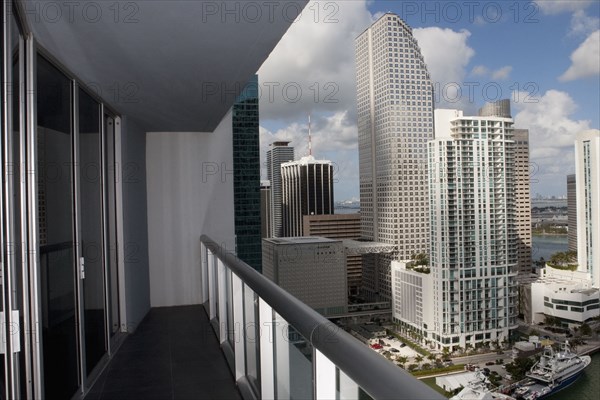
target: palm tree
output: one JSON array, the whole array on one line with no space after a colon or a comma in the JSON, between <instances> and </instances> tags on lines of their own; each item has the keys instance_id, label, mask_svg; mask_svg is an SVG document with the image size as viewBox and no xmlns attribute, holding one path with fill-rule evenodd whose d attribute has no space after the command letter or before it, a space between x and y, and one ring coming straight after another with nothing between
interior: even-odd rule
<instances>
[{"instance_id":1,"label":"palm tree","mask_svg":"<svg viewBox=\"0 0 600 400\"><path fill-rule=\"evenodd\" d=\"M427 357L430 361L434 362L436 360L436 356L434 354L429 354Z\"/></svg>"},{"instance_id":2,"label":"palm tree","mask_svg":"<svg viewBox=\"0 0 600 400\"><path fill-rule=\"evenodd\" d=\"M405 365L408 361L408 357L404 356L399 356L397 359L398 363L400 364L402 368L405 368Z\"/></svg>"},{"instance_id":3,"label":"palm tree","mask_svg":"<svg viewBox=\"0 0 600 400\"><path fill-rule=\"evenodd\" d=\"M448 348L446 347L445 346L442 350L443 359L449 358L448 357L450 352Z\"/></svg>"},{"instance_id":4,"label":"palm tree","mask_svg":"<svg viewBox=\"0 0 600 400\"><path fill-rule=\"evenodd\" d=\"M415 358L415 360L419 365L424 359L424 357L423 356L419 354L419 356L418 354Z\"/></svg>"}]
</instances>

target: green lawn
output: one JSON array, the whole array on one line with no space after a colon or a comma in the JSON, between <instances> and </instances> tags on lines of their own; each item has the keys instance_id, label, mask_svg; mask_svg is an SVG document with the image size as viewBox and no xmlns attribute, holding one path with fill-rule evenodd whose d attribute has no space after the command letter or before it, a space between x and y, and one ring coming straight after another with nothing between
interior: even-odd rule
<instances>
[{"instance_id":1,"label":"green lawn","mask_svg":"<svg viewBox=\"0 0 600 400\"><path fill-rule=\"evenodd\" d=\"M446 394L444 390L435 384L435 377L429 377L431 378L426 378L420 379L421 381L429 386L444 396L446 396Z\"/></svg>"}]
</instances>

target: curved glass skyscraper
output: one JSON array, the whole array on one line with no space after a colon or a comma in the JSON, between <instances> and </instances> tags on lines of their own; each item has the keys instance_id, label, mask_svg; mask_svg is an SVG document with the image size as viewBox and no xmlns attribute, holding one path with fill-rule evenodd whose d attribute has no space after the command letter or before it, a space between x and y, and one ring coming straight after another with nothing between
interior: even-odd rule
<instances>
[{"instance_id":1,"label":"curved glass skyscraper","mask_svg":"<svg viewBox=\"0 0 600 400\"><path fill-rule=\"evenodd\" d=\"M434 138L433 119L433 86L424 60L411 28L397 15L387 12L355 40L356 61L360 182L361 220L361 229L363 238L398 246L398 259L408 259L418 253L427 253L429 245L429 229L427 193L427 141ZM389 266L391 259L387 256L365 256L364 272L366 290L371 294L390 299L391 295Z\"/></svg>"}]
</instances>

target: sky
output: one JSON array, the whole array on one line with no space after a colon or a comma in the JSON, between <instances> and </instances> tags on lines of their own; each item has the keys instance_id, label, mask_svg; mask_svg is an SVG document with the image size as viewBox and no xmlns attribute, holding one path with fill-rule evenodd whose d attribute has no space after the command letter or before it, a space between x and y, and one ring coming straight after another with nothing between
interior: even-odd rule
<instances>
[{"instance_id":1,"label":"sky","mask_svg":"<svg viewBox=\"0 0 600 400\"><path fill-rule=\"evenodd\" d=\"M276 140L290 140L298 159L308 153L308 117L310 113L313 155L318 159L328 159L334 163L336 201L359 198L354 39L386 11L395 12L410 25L422 51L434 84L436 107L463 109L466 115L474 115L485 102L510 97L515 127L530 130L531 195L560 196L566 194L566 175L574 172L574 137L579 132L599 128L600 110L600 2L584 0L558 1L554 0L520 1L382 1L348 0L344 1L310 1L259 70L261 160L264 166L268 145Z\"/></svg>"}]
</instances>

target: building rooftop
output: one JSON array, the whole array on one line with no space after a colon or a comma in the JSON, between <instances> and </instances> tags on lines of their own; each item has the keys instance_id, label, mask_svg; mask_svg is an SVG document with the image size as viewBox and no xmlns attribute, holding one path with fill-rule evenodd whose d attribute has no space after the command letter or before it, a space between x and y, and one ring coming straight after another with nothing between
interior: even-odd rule
<instances>
[{"instance_id":1,"label":"building rooftop","mask_svg":"<svg viewBox=\"0 0 600 400\"><path fill-rule=\"evenodd\" d=\"M343 243L347 250L347 254L350 255L376 254L383 253L391 253L397 250L397 247L394 245L378 242L365 241L361 241L350 239L342 239Z\"/></svg>"},{"instance_id":2,"label":"building rooftop","mask_svg":"<svg viewBox=\"0 0 600 400\"><path fill-rule=\"evenodd\" d=\"M303 237L295 237L273 238L265 238L264 240L268 242L280 245L288 245L307 244L330 243L336 243L341 242L341 240L331 239L323 237L313 236L307 236Z\"/></svg>"},{"instance_id":3,"label":"building rooftop","mask_svg":"<svg viewBox=\"0 0 600 400\"><path fill-rule=\"evenodd\" d=\"M319 164L331 164L331 160L318 160L313 157L315 156L310 155L309 156L305 156L295 161L290 161L282 164L281 166L283 167L293 165L298 165Z\"/></svg>"}]
</instances>

